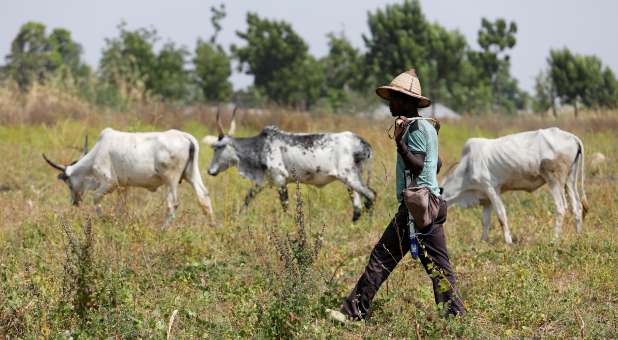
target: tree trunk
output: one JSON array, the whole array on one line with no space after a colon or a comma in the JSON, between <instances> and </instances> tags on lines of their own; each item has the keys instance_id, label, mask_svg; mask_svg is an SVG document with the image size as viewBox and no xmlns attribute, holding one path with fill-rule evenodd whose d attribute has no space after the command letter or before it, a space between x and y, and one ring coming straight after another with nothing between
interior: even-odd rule
<instances>
[{"instance_id":1,"label":"tree trunk","mask_svg":"<svg viewBox=\"0 0 618 340\"><path fill-rule=\"evenodd\" d=\"M574 112L575 118L578 118L578 108L577 101L578 100L574 101Z\"/></svg>"}]
</instances>

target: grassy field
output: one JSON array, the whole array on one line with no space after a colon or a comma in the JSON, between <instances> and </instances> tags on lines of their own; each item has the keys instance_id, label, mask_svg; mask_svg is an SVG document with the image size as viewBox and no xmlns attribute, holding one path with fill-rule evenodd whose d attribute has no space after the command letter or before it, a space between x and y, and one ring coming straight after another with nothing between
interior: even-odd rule
<instances>
[{"instance_id":1,"label":"grassy field","mask_svg":"<svg viewBox=\"0 0 618 340\"><path fill-rule=\"evenodd\" d=\"M443 123L439 141L445 169L457 159L464 141L471 136L492 136L555 124L578 134L584 140L587 155L602 151L610 159L598 175L587 174L586 188L591 206L582 234L575 234L573 216L567 214L562 240L552 242L554 206L545 187L532 194L512 193L504 195L515 244L507 247L494 215L489 242L481 242L480 208L450 208L446 228L449 249L468 314L464 319L441 320L435 308L430 282L419 263L406 257L376 297L372 319L358 327L336 325L326 319L324 309L337 307L361 274L371 249L395 211L394 182L394 149L385 133L389 122L347 117L282 113L240 120L238 136L254 135L264 123L275 122L284 128L299 131L329 131L352 130L370 141L375 151L371 183L379 195L372 215L364 215L356 225L351 223L352 207L343 184L334 183L322 189L301 186L302 209L296 209L293 199L289 213L282 212L275 189L264 190L245 214L235 215L250 184L233 169L213 178L205 173L213 152L202 144L199 156L204 181L212 196L219 228L209 228L189 185L180 185L180 207L172 227L160 230L164 217L163 194L133 188L126 197L113 193L104 198L101 215L97 215L90 199L78 210L69 204L69 191L39 156L42 152L63 163L74 159L86 131L92 139L106 126L133 131L160 130L176 126L200 137L213 131L213 123L206 114L183 115L175 111L172 119L149 119L110 113L98 116L92 114L49 122L45 125L15 122L0 126L0 185L4 187L0 195L0 337L156 337L190 338L283 337L317 338L454 337L477 338L516 337L559 337L614 338L618 336L618 159L614 156L618 141L618 115L614 113L583 113L581 120L495 117ZM290 197L295 197L295 186L290 184Z\"/></svg>"}]
</instances>

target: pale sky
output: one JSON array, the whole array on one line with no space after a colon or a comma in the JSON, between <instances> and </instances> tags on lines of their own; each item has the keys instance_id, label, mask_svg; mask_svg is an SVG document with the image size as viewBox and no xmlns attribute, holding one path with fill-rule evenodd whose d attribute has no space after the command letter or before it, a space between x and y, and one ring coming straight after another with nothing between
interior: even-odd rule
<instances>
[{"instance_id":1,"label":"pale sky","mask_svg":"<svg viewBox=\"0 0 618 340\"><path fill-rule=\"evenodd\" d=\"M519 81L523 89L530 91L533 87L535 75L544 67L550 48L568 47L579 54L596 54L607 65L618 72L618 1L612 0L551 0L466 0L426 0L421 2L425 15L432 21L436 21L449 29L458 29L466 36L471 46L476 47L476 37L482 16L493 20L501 16L518 24L517 44L512 53L512 73ZM40 21L49 28L62 27L71 31L75 40L83 45L85 61L93 66L97 66L105 38L118 35L116 27L123 19L131 29L141 27L155 27L164 41L172 41L193 50L198 37L208 38L212 33L209 8L223 1L189 0L166 1L156 0L0 0L0 59L2 63L21 24L30 21ZM232 43L241 44L234 31L245 29L246 12L253 11L263 17L287 20L309 45L312 54L319 57L327 53L326 33L344 31L355 47L364 48L361 35L367 32L367 12L398 1L358 0L335 1L331 0L295 1L272 0L268 1L226 1L227 16L222 23L223 29L218 39L226 48ZM236 89L249 85L252 78L234 73L232 79Z\"/></svg>"}]
</instances>

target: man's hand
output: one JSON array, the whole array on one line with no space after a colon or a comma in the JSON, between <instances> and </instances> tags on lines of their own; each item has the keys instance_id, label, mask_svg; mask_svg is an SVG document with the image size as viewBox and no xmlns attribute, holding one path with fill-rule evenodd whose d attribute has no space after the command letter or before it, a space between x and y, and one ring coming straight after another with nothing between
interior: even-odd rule
<instances>
[{"instance_id":1,"label":"man's hand","mask_svg":"<svg viewBox=\"0 0 618 340\"><path fill-rule=\"evenodd\" d=\"M403 116L398 116L400 117L397 117L395 122L394 137L396 143L399 143L402 139L406 124L407 124L408 120L407 118Z\"/></svg>"}]
</instances>

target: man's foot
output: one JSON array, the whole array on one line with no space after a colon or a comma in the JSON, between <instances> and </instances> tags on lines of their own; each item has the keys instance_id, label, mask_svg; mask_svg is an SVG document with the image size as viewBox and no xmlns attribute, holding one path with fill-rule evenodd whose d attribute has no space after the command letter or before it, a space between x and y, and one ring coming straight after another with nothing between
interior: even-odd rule
<instances>
[{"instance_id":1,"label":"man's foot","mask_svg":"<svg viewBox=\"0 0 618 340\"><path fill-rule=\"evenodd\" d=\"M354 325L356 326L361 324L363 322L360 320L354 319L339 311L330 309L327 308L326 311L328 318L333 321L337 322L341 324L350 325Z\"/></svg>"}]
</instances>

